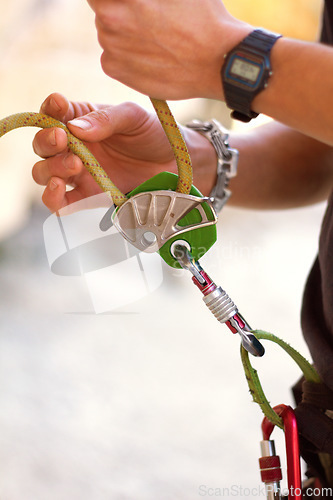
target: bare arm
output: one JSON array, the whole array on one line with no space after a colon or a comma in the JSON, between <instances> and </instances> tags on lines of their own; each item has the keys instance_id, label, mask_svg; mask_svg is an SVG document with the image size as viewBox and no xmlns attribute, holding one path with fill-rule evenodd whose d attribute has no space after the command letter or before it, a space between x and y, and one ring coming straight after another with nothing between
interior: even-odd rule
<instances>
[{"instance_id":1,"label":"bare arm","mask_svg":"<svg viewBox=\"0 0 333 500\"><path fill-rule=\"evenodd\" d=\"M232 195L229 203L236 206L259 209L282 209L308 205L319 202L326 199L333 187L333 148L276 122L272 122L244 133L238 133L231 134L230 141L231 146L237 148L240 153L237 178L232 179L230 186ZM204 194L208 195L216 181L216 158L212 161L212 146L205 138L191 131L184 129L184 133L195 165L194 182Z\"/></svg>"},{"instance_id":2,"label":"bare arm","mask_svg":"<svg viewBox=\"0 0 333 500\"><path fill-rule=\"evenodd\" d=\"M157 0L88 0L95 13L99 40L104 51L102 57L103 69L108 75L145 94L162 99L185 99L193 97L202 97L224 100L220 72L226 54L254 29L230 15L220 0L171 0L164 2ZM316 43L301 42L283 37L277 41L272 50L272 64L273 74L266 89L253 100L253 110L264 114L322 142L333 145L333 48Z\"/></svg>"},{"instance_id":3,"label":"bare arm","mask_svg":"<svg viewBox=\"0 0 333 500\"><path fill-rule=\"evenodd\" d=\"M303 133L333 146L333 115L332 111L333 99L333 48L319 43L310 43L281 38L272 49L272 61L273 75L266 90L260 93L253 101L253 108L256 112L265 114Z\"/></svg>"}]
</instances>

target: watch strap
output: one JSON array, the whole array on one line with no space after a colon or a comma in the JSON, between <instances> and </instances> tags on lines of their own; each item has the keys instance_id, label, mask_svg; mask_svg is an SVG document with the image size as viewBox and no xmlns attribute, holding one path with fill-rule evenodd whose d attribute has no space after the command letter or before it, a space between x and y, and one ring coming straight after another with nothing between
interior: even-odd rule
<instances>
[{"instance_id":1,"label":"watch strap","mask_svg":"<svg viewBox=\"0 0 333 500\"><path fill-rule=\"evenodd\" d=\"M243 88L225 79L224 76L229 60L228 54L227 56L221 71L222 81L226 103L229 108L233 110L231 116L236 119L247 122L259 115L251 109L252 102L255 96L267 86L268 80L272 73L270 62L270 53L272 48L276 42L282 35L277 34L261 29L255 29L238 45L229 53L230 54L237 50L246 52L263 57L265 62L265 65L260 84L253 90Z\"/></svg>"}]
</instances>

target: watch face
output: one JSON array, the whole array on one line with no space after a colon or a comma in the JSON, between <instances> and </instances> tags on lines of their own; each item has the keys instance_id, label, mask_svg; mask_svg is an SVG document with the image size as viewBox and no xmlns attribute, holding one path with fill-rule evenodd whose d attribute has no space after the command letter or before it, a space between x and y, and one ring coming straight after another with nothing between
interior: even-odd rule
<instances>
[{"instance_id":1,"label":"watch face","mask_svg":"<svg viewBox=\"0 0 333 500\"><path fill-rule=\"evenodd\" d=\"M225 74L226 79L235 83L238 83L243 86L252 88L253 89L259 84L264 68L263 60L259 57L254 56L240 52L235 52L229 59Z\"/></svg>"},{"instance_id":2,"label":"watch face","mask_svg":"<svg viewBox=\"0 0 333 500\"><path fill-rule=\"evenodd\" d=\"M233 61L232 65L230 69L230 74L235 77L245 80L252 84L257 81L260 70L260 66L251 62L250 62L243 58L239 57L235 57Z\"/></svg>"}]
</instances>

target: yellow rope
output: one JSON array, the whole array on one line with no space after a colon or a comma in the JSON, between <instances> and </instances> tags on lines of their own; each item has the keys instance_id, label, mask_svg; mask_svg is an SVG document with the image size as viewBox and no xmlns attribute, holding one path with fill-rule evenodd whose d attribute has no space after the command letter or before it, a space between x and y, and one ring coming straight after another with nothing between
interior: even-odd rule
<instances>
[{"instance_id":1,"label":"yellow rope","mask_svg":"<svg viewBox=\"0 0 333 500\"><path fill-rule=\"evenodd\" d=\"M0 137L14 129L27 126L46 128L57 127L61 128L66 132L68 140L68 146L82 161L84 165L104 192L109 193L115 205L121 206L128 198L115 186L99 163L86 146L78 139L73 135L63 123L48 116L38 113L26 112L12 115L0 120ZM167 136L174 153L178 169L178 178L177 191L182 193L189 194L192 183L192 169L191 162L186 145L173 116L166 102L158 100L152 99L157 115Z\"/></svg>"},{"instance_id":2,"label":"yellow rope","mask_svg":"<svg viewBox=\"0 0 333 500\"><path fill-rule=\"evenodd\" d=\"M0 120L0 138L2 136L11 130L22 127L29 126L44 128L58 127L63 129L66 132L68 140L68 147L78 156L79 156L86 168L94 178L103 191L109 192L114 203L118 206L122 205L126 201L126 197L113 183L95 158L86 146L81 141L71 134L67 127L61 122L43 114L26 112L15 114Z\"/></svg>"},{"instance_id":3,"label":"yellow rope","mask_svg":"<svg viewBox=\"0 0 333 500\"><path fill-rule=\"evenodd\" d=\"M172 114L166 101L150 98L161 124L173 150L177 165L178 171L178 182L176 191L185 194L189 194L192 184L192 168L191 159L185 142L178 126Z\"/></svg>"}]
</instances>

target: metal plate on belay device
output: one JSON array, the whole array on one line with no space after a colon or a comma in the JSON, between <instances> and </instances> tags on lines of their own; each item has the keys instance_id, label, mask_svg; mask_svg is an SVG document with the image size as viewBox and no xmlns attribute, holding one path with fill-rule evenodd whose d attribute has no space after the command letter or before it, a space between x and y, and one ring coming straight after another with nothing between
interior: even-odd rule
<instances>
[{"instance_id":1,"label":"metal plate on belay device","mask_svg":"<svg viewBox=\"0 0 333 500\"><path fill-rule=\"evenodd\" d=\"M189 195L176 192L178 175L167 172L163 172L143 183L128 194L128 200L113 213L113 224L124 237L128 241L141 251L152 252L158 251L167 264L173 267L180 268L178 261L173 257L172 248L175 242L181 241L187 245L195 259L202 257L217 240L216 227L216 214L208 198L204 198L193 185Z\"/></svg>"}]
</instances>

